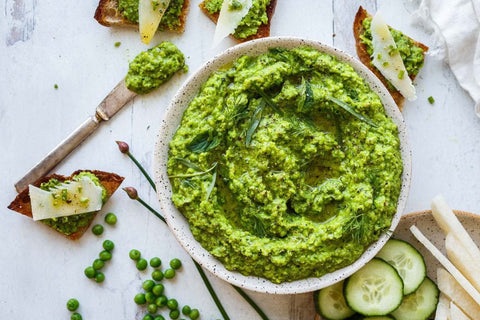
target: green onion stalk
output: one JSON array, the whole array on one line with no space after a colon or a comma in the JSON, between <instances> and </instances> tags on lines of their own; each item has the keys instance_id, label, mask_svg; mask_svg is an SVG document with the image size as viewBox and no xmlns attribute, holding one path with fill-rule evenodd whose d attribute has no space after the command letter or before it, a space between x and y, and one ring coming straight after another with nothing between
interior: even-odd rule
<instances>
[{"instance_id":1,"label":"green onion stalk","mask_svg":"<svg viewBox=\"0 0 480 320\"><path fill-rule=\"evenodd\" d=\"M230 320L230 319L223 306L201 266L192 258L192 260L217 307L225 320ZM129 147L127 143L120 141L116 141L120 151L128 156L140 170L148 181L154 190L156 190L155 186L151 178L142 166L129 151ZM136 189L132 187L125 187L123 189L131 199L138 201L140 203L152 213L165 223L167 222L162 215L154 209L138 196L138 193ZM267 316L257 304L240 288L232 285L232 286L247 302L258 314L263 320L270 320Z\"/></svg>"}]
</instances>

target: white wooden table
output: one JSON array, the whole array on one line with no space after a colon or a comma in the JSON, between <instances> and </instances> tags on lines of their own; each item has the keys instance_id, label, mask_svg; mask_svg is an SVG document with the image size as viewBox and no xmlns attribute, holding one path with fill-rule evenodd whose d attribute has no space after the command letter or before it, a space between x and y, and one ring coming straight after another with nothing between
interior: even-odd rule
<instances>
[{"instance_id":1,"label":"white wooden table","mask_svg":"<svg viewBox=\"0 0 480 320\"><path fill-rule=\"evenodd\" d=\"M136 247L147 257L160 256L165 263L176 256L185 263L176 280L167 284L167 295L177 298L180 304L200 308L203 320L220 318L220 314L213 303L191 261L164 224L136 202L131 200L119 189L94 222L102 222L105 214L110 211L117 213L120 222L114 227L106 226L102 237L96 237L89 231L77 242L69 241L46 227L5 208L16 195L13 183L91 113L94 108L126 73L129 61L138 53L148 48L140 42L138 33L130 29L110 29L99 25L93 18L97 1L5 0L0 3L0 165L2 173L0 203L0 319L69 319L70 313L64 305L69 298L76 297L81 303L80 311L84 319L141 319L145 311L134 304L133 297L149 274L138 272L128 257L128 251ZM418 100L405 104L404 113L413 154L413 179L406 212L428 209L432 196L442 192L453 208L480 213L480 121L474 114L472 101L458 85L447 65L428 56L424 67L416 81ZM157 209L156 196L140 173L125 156L118 152L115 140L124 140L147 169L152 170L152 152L160 122L171 98L188 75L178 75L159 90L146 96L137 98L101 128L54 170L59 173L68 175L76 169L97 169L116 172L126 177L123 186L136 186L141 197ZM410 15L416 4L408 0L399 1L279 0L272 24L271 35L289 35L319 40L355 54L351 29L354 15L360 2L372 12L379 8L391 25L427 44L432 44L432 37L422 29L411 24ZM199 0L192 0L185 33L181 35L167 33L157 34L152 44L165 40L173 41L185 53L191 72L211 57L234 43L230 41L215 49L211 48L214 26L198 9ZM247 292L272 319L313 319L313 306L311 294L292 296L277 296ZM232 319L258 319L257 315L227 283L208 275ZM116 245L112 261L105 266L106 281L100 285L86 279L82 271L97 257L104 239L112 239ZM436 98L432 106L426 101L429 96ZM113 45L118 41L122 43L118 48Z\"/></svg>"}]
</instances>

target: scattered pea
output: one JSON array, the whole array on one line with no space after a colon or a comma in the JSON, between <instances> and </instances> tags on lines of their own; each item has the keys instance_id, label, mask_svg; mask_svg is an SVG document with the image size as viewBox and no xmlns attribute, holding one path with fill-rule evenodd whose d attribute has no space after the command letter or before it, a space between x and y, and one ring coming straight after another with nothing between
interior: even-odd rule
<instances>
[{"instance_id":1,"label":"scattered pea","mask_svg":"<svg viewBox=\"0 0 480 320\"><path fill-rule=\"evenodd\" d=\"M161 281L164 277L164 275L162 271L160 270L154 270L152 273L152 278L156 281Z\"/></svg>"},{"instance_id":2,"label":"scattered pea","mask_svg":"<svg viewBox=\"0 0 480 320\"><path fill-rule=\"evenodd\" d=\"M92 265L93 269L96 270L101 270L104 266L104 261L100 259L95 259Z\"/></svg>"},{"instance_id":3,"label":"scattered pea","mask_svg":"<svg viewBox=\"0 0 480 320\"><path fill-rule=\"evenodd\" d=\"M114 243L110 240L105 240L103 243L103 248L108 251L110 252L111 251L114 249Z\"/></svg>"},{"instance_id":4,"label":"scattered pea","mask_svg":"<svg viewBox=\"0 0 480 320\"><path fill-rule=\"evenodd\" d=\"M191 313L191 309L189 305L185 305L182 309L182 313L185 315L189 315Z\"/></svg>"},{"instance_id":5,"label":"scattered pea","mask_svg":"<svg viewBox=\"0 0 480 320\"><path fill-rule=\"evenodd\" d=\"M180 260L176 258L175 258L170 261L170 267L174 269L175 269L175 270L180 268L182 264Z\"/></svg>"},{"instance_id":6,"label":"scattered pea","mask_svg":"<svg viewBox=\"0 0 480 320\"><path fill-rule=\"evenodd\" d=\"M54 84L54 89L58 89L59 85L58 87L58 84Z\"/></svg>"},{"instance_id":7,"label":"scattered pea","mask_svg":"<svg viewBox=\"0 0 480 320\"><path fill-rule=\"evenodd\" d=\"M95 274L95 281L98 283L100 283L104 281L105 279L105 275L103 273L99 272Z\"/></svg>"},{"instance_id":8,"label":"scattered pea","mask_svg":"<svg viewBox=\"0 0 480 320\"><path fill-rule=\"evenodd\" d=\"M163 295L159 296L155 301L155 304L159 307L163 307L167 305L168 299L165 295Z\"/></svg>"},{"instance_id":9,"label":"scattered pea","mask_svg":"<svg viewBox=\"0 0 480 320\"><path fill-rule=\"evenodd\" d=\"M161 265L161 261L160 258L156 257L155 257L150 260L150 266L154 268L156 268L160 266Z\"/></svg>"},{"instance_id":10,"label":"scattered pea","mask_svg":"<svg viewBox=\"0 0 480 320\"><path fill-rule=\"evenodd\" d=\"M136 264L136 268L141 271L145 270L147 268L148 264L147 260L146 260L142 258L138 260Z\"/></svg>"},{"instance_id":11,"label":"scattered pea","mask_svg":"<svg viewBox=\"0 0 480 320\"><path fill-rule=\"evenodd\" d=\"M148 280L144 281L142 286L145 291L148 292L152 291L153 287L155 286L155 282L152 280Z\"/></svg>"},{"instance_id":12,"label":"scattered pea","mask_svg":"<svg viewBox=\"0 0 480 320\"><path fill-rule=\"evenodd\" d=\"M146 295L145 296L146 302L150 303L154 303L156 301L156 297L152 292L148 292L144 294Z\"/></svg>"},{"instance_id":13,"label":"scattered pea","mask_svg":"<svg viewBox=\"0 0 480 320\"><path fill-rule=\"evenodd\" d=\"M175 270L173 269L166 269L164 273L164 277L168 279L172 279L175 275Z\"/></svg>"},{"instance_id":14,"label":"scattered pea","mask_svg":"<svg viewBox=\"0 0 480 320\"><path fill-rule=\"evenodd\" d=\"M162 296L162 294L164 290L164 286L161 284L155 284L152 289L151 291L155 294L155 296L159 297L161 294Z\"/></svg>"},{"instance_id":15,"label":"scattered pea","mask_svg":"<svg viewBox=\"0 0 480 320\"><path fill-rule=\"evenodd\" d=\"M87 267L84 271L84 275L85 274L87 278L93 278L95 275L95 269L91 266Z\"/></svg>"},{"instance_id":16,"label":"scattered pea","mask_svg":"<svg viewBox=\"0 0 480 320\"><path fill-rule=\"evenodd\" d=\"M132 249L131 251L130 249L129 256L132 260L137 261L141 258L141 254L140 251L136 250L137 249Z\"/></svg>"},{"instance_id":17,"label":"scattered pea","mask_svg":"<svg viewBox=\"0 0 480 320\"><path fill-rule=\"evenodd\" d=\"M78 299L72 298L68 300L66 305L68 310L71 311L76 311L78 309L79 305Z\"/></svg>"},{"instance_id":18,"label":"scattered pea","mask_svg":"<svg viewBox=\"0 0 480 320\"><path fill-rule=\"evenodd\" d=\"M169 299L167 302L167 307L171 310L173 310L178 308L178 303L176 299Z\"/></svg>"},{"instance_id":19,"label":"scattered pea","mask_svg":"<svg viewBox=\"0 0 480 320\"><path fill-rule=\"evenodd\" d=\"M146 303L146 298L144 293L137 293L139 294L135 295L134 300L136 304L141 305L142 305Z\"/></svg>"},{"instance_id":20,"label":"scattered pea","mask_svg":"<svg viewBox=\"0 0 480 320\"><path fill-rule=\"evenodd\" d=\"M178 319L178 318L180 315L180 311L177 309L173 310L169 313L170 318L173 319Z\"/></svg>"},{"instance_id":21,"label":"scattered pea","mask_svg":"<svg viewBox=\"0 0 480 320\"><path fill-rule=\"evenodd\" d=\"M162 315L158 315L153 319L156 320L165 320L165 319Z\"/></svg>"},{"instance_id":22,"label":"scattered pea","mask_svg":"<svg viewBox=\"0 0 480 320\"><path fill-rule=\"evenodd\" d=\"M118 47L122 44L120 43L122 42L119 41L115 42L114 46L117 47Z\"/></svg>"},{"instance_id":23,"label":"scattered pea","mask_svg":"<svg viewBox=\"0 0 480 320\"><path fill-rule=\"evenodd\" d=\"M428 97L428 102L431 104L433 104L435 101L433 97L431 96Z\"/></svg>"},{"instance_id":24,"label":"scattered pea","mask_svg":"<svg viewBox=\"0 0 480 320\"><path fill-rule=\"evenodd\" d=\"M200 315L198 309L192 309L189 316L190 318L190 319L194 320L198 318Z\"/></svg>"},{"instance_id":25,"label":"scattered pea","mask_svg":"<svg viewBox=\"0 0 480 320\"><path fill-rule=\"evenodd\" d=\"M105 250L101 252L100 251L99 256L100 260L105 261L111 260L112 256L113 255L109 252Z\"/></svg>"},{"instance_id":26,"label":"scattered pea","mask_svg":"<svg viewBox=\"0 0 480 320\"><path fill-rule=\"evenodd\" d=\"M102 234L104 230L104 227L102 225L98 224L97 224L92 227L92 232L93 234L98 236Z\"/></svg>"},{"instance_id":27,"label":"scattered pea","mask_svg":"<svg viewBox=\"0 0 480 320\"><path fill-rule=\"evenodd\" d=\"M80 314L76 312L74 312L73 314L72 312L71 319L72 320L82 320L82 318L81 314Z\"/></svg>"},{"instance_id":28,"label":"scattered pea","mask_svg":"<svg viewBox=\"0 0 480 320\"><path fill-rule=\"evenodd\" d=\"M110 212L111 213L108 213L105 217L105 222L110 225L115 225L117 222L117 218L115 214Z\"/></svg>"},{"instance_id":29,"label":"scattered pea","mask_svg":"<svg viewBox=\"0 0 480 320\"><path fill-rule=\"evenodd\" d=\"M154 320L153 316L149 314L146 315L141 319L146 320Z\"/></svg>"},{"instance_id":30,"label":"scattered pea","mask_svg":"<svg viewBox=\"0 0 480 320\"><path fill-rule=\"evenodd\" d=\"M147 310L149 313L153 314L157 313L157 305L153 303L152 303L148 305Z\"/></svg>"}]
</instances>

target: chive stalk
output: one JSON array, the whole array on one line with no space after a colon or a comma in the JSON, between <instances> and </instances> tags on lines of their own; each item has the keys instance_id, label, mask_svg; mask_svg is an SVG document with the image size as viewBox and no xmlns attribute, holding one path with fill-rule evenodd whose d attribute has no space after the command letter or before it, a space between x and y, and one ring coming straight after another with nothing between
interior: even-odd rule
<instances>
[{"instance_id":1,"label":"chive stalk","mask_svg":"<svg viewBox=\"0 0 480 320\"><path fill-rule=\"evenodd\" d=\"M156 191L156 187L153 181L149 175L143 167L137 160L129 151L129 145L126 143L122 141L116 141L120 151L121 152L127 155L134 163L142 173L147 180L150 184L152 188Z\"/></svg>"}]
</instances>

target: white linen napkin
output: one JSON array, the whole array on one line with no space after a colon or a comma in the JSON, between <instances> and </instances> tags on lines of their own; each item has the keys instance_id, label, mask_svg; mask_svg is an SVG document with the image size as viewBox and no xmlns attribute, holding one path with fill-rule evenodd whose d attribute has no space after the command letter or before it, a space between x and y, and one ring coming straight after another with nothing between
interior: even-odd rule
<instances>
[{"instance_id":1,"label":"white linen napkin","mask_svg":"<svg viewBox=\"0 0 480 320\"><path fill-rule=\"evenodd\" d=\"M470 95L474 101L476 114L480 117L480 0L422 0L417 15L433 28L438 37L442 39L443 46L446 60L460 84ZM442 52L436 50L436 53Z\"/></svg>"}]
</instances>

